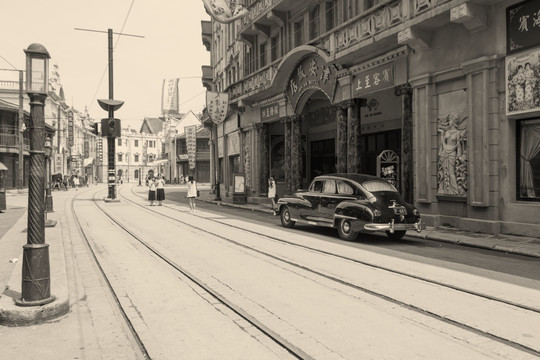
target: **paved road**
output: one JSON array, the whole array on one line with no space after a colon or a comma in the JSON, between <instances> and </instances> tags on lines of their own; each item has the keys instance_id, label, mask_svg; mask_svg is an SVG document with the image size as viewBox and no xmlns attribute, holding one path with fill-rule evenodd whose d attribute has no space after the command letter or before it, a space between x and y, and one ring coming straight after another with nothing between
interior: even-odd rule
<instances>
[{"instance_id":1,"label":"paved road","mask_svg":"<svg viewBox=\"0 0 540 360\"><path fill-rule=\"evenodd\" d=\"M360 249L365 249L379 253L435 265L444 266L448 268L458 270L464 265L469 266L472 272L479 275L494 277L500 280L538 289L540 289L540 262L537 258L465 246L413 237L407 237L400 241L393 241L382 235L363 234L356 242L348 242L341 240L334 229L323 228L306 225L296 225L294 230L302 234L312 236L320 240ZM251 211L240 208L220 206L211 203L197 202L197 206L208 211L223 213L243 220L281 228L280 219L263 212ZM184 191L180 189L167 190L167 200L187 204Z\"/></svg>"}]
</instances>

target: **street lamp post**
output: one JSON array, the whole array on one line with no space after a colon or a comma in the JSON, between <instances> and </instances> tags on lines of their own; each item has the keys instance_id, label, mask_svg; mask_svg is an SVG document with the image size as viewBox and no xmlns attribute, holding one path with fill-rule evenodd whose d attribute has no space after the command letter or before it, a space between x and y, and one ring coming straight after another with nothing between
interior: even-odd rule
<instances>
[{"instance_id":1,"label":"street lamp post","mask_svg":"<svg viewBox=\"0 0 540 360\"><path fill-rule=\"evenodd\" d=\"M21 298L16 301L17 305L26 306L38 306L52 302L55 298L50 293L50 273L48 245L45 241L45 157L44 149L45 133L44 111L45 101L48 95L48 62L51 56L42 44L33 43L25 50L26 56L26 91L30 99L31 112L30 167L29 176L27 244L23 246L22 291Z\"/></svg>"}]
</instances>

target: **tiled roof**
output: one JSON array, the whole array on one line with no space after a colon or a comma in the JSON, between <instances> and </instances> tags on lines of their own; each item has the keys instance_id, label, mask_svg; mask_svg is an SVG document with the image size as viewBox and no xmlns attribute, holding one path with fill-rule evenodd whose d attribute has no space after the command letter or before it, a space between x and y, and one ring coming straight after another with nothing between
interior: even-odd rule
<instances>
[{"instance_id":1,"label":"tiled roof","mask_svg":"<svg viewBox=\"0 0 540 360\"><path fill-rule=\"evenodd\" d=\"M148 128L151 134L158 134L159 132L163 130L164 120L165 119L155 118L145 118L141 127L141 131L142 133L145 128Z\"/></svg>"},{"instance_id":2,"label":"tiled roof","mask_svg":"<svg viewBox=\"0 0 540 360\"><path fill-rule=\"evenodd\" d=\"M4 111L17 112L18 112L18 105L4 100L0 99L0 110ZM30 116L30 113L28 111L24 111L24 115L29 116Z\"/></svg>"}]
</instances>

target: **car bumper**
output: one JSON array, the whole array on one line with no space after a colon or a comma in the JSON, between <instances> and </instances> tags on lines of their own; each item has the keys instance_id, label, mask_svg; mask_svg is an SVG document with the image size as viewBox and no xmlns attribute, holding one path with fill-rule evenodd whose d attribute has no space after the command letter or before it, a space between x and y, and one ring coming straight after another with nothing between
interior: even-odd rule
<instances>
[{"instance_id":1,"label":"car bumper","mask_svg":"<svg viewBox=\"0 0 540 360\"><path fill-rule=\"evenodd\" d=\"M420 233L423 228L423 224L420 218L417 222L412 224L394 223L394 220L388 223L379 224L375 223L364 224L364 230L371 231L387 231L393 234L395 231L408 230L415 230Z\"/></svg>"}]
</instances>

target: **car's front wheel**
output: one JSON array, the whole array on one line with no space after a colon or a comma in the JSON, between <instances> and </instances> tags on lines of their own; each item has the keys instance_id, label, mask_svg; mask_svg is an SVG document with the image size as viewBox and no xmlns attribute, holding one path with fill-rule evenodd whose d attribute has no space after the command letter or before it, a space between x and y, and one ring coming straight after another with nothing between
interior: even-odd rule
<instances>
[{"instance_id":1,"label":"car's front wheel","mask_svg":"<svg viewBox=\"0 0 540 360\"><path fill-rule=\"evenodd\" d=\"M295 225L295 221L292 220L289 208L287 206L283 206L280 211L280 215L282 226L286 227L287 228L291 228Z\"/></svg>"},{"instance_id":2,"label":"car's front wheel","mask_svg":"<svg viewBox=\"0 0 540 360\"><path fill-rule=\"evenodd\" d=\"M386 231L386 233L387 237L393 240L400 240L405 236L406 232L406 230L397 230L392 233L391 233L388 231Z\"/></svg>"},{"instance_id":3,"label":"car's front wheel","mask_svg":"<svg viewBox=\"0 0 540 360\"><path fill-rule=\"evenodd\" d=\"M356 240L358 236L358 232L353 231L352 229L352 225L351 220L347 219L342 219L339 221L338 228L338 233L341 239L348 241L352 241Z\"/></svg>"}]
</instances>

